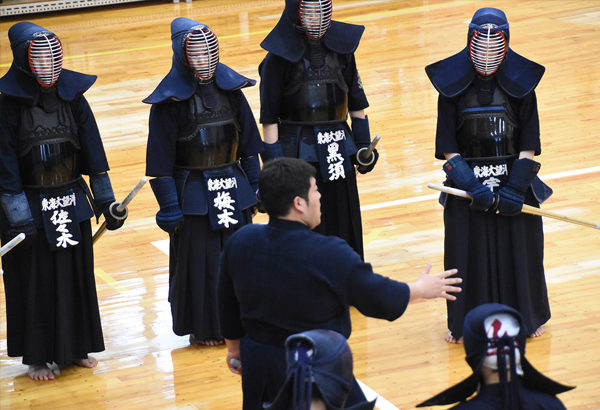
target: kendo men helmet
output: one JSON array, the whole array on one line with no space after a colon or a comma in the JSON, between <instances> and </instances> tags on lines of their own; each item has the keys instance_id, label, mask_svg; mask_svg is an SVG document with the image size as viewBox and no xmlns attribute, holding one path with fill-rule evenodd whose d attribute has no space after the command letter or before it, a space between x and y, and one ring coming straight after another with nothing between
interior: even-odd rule
<instances>
[{"instance_id":1,"label":"kendo men helmet","mask_svg":"<svg viewBox=\"0 0 600 410\"><path fill-rule=\"evenodd\" d=\"M509 24L503 11L493 8L483 8L476 11L469 25L467 48L469 57L477 73L483 76L491 76L497 71L504 60L508 51L509 35Z\"/></svg>"},{"instance_id":2,"label":"kendo men helmet","mask_svg":"<svg viewBox=\"0 0 600 410\"><path fill-rule=\"evenodd\" d=\"M332 17L332 0L300 0L298 8L299 18L301 26L308 38L312 40L318 40L322 38L330 26Z\"/></svg>"},{"instance_id":3,"label":"kendo men helmet","mask_svg":"<svg viewBox=\"0 0 600 410\"><path fill-rule=\"evenodd\" d=\"M336 332L329 330L318 329L295 334L287 338L285 345L287 368L287 376L285 381L273 403L263 406L269 410L308 410L315 395L322 398L328 409L336 409L343 408L352 387L353 377L353 370L352 354L344 336Z\"/></svg>"},{"instance_id":4,"label":"kendo men helmet","mask_svg":"<svg viewBox=\"0 0 600 410\"><path fill-rule=\"evenodd\" d=\"M214 76L219 62L219 46L217 37L213 30L203 24L199 24L191 27L189 32L183 37L183 49L189 66L192 70L196 78L203 81L208 81Z\"/></svg>"},{"instance_id":5,"label":"kendo men helmet","mask_svg":"<svg viewBox=\"0 0 600 410\"><path fill-rule=\"evenodd\" d=\"M488 303L477 306L466 314L464 322L463 344L466 355L466 360L473 372L469 377L416 406L424 407L450 404L465 400L477 390L479 384L483 382L482 370L483 366L498 371L500 388L502 389L505 408L515 408L515 402L518 398L516 379L520 379L524 385L538 391L550 394L558 394L573 389L573 387L562 385L548 378L535 369L528 361L525 355L525 347L527 334L522 317L517 310L505 305L496 303ZM510 373L510 380L507 374Z\"/></svg>"},{"instance_id":6,"label":"kendo men helmet","mask_svg":"<svg viewBox=\"0 0 600 410\"><path fill-rule=\"evenodd\" d=\"M521 358L524 354L526 333L521 328L522 319L520 314L510 307L498 304L488 304L470 311L465 318L464 334L463 339L467 362L475 372L483 366L499 371L501 379L510 368L511 373L522 375Z\"/></svg>"},{"instance_id":7,"label":"kendo men helmet","mask_svg":"<svg viewBox=\"0 0 600 410\"><path fill-rule=\"evenodd\" d=\"M63 59L63 50L61 42L55 34L41 27L29 22L23 22L13 25L9 31L9 37L16 64L23 71L31 74L42 87L51 87L56 84L62 71Z\"/></svg>"}]
</instances>

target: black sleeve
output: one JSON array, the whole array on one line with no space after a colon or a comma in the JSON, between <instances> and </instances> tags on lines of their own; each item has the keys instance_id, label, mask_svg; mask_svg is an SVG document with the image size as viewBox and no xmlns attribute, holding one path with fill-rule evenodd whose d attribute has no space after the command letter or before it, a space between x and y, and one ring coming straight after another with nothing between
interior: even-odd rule
<instances>
[{"instance_id":1,"label":"black sleeve","mask_svg":"<svg viewBox=\"0 0 600 410\"><path fill-rule=\"evenodd\" d=\"M438 113L436 133L435 156L438 159L445 159L444 153L460 152L456 141L457 119L458 116L456 100L445 97L440 94L438 98Z\"/></svg>"},{"instance_id":2,"label":"black sleeve","mask_svg":"<svg viewBox=\"0 0 600 410\"><path fill-rule=\"evenodd\" d=\"M285 86L285 75L287 66L290 64L281 58L269 53L259 66L260 82L260 124L271 124L278 123L282 98L282 94Z\"/></svg>"},{"instance_id":3,"label":"black sleeve","mask_svg":"<svg viewBox=\"0 0 600 410\"><path fill-rule=\"evenodd\" d=\"M149 133L147 145L146 160L146 175L154 177L165 177L172 176L175 162L176 148L176 140L178 132L177 106L184 106L187 102L171 103L165 103L153 104L150 110L149 125Z\"/></svg>"},{"instance_id":4,"label":"black sleeve","mask_svg":"<svg viewBox=\"0 0 600 410\"><path fill-rule=\"evenodd\" d=\"M20 193L23 189L21 183L18 161L16 141L17 131L18 113L16 101L10 100L5 96L0 95L0 193L9 193L13 194Z\"/></svg>"},{"instance_id":5,"label":"black sleeve","mask_svg":"<svg viewBox=\"0 0 600 410\"><path fill-rule=\"evenodd\" d=\"M231 98L236 106L238 107L237 118L241 128L241 136L239 148L240 157L244 158L256 155L264 150L262 142L253 113L244 95L240 89L231 93Z\"/></svg>"},{"instance_id":6,"label":"black sleeve","mask_svg":"<svg viewBox=\"0 0 600 410\"><path fill-rule=\"evenodd\" d=\"M219 309L219 318L223 336L228 339L233 340L242 338L245 334L245 330L242 324L240 314L240 309L229 270L229 250L232 246L230 240L224 250L221 256L220 266L220 270L218 278L217 296Z\"/></svg>"},{"instance_id":7,"label":"black sleeve","mask_svg":"<svg viewBox=\"0 0 600 410\"><path fill-rule=\"evenodd\" d=\"M71 103L73 113L77 126L77 130L81 147L81 157L83 165L82 170L82 174L93 175L108 171L109 167L100 134L92 111L87 101L84 96L80 96Z\"/></svg>"},{"instance_id":8,"label":"black sleeve","mask_svg":"<svg viewBox=\"0 0 600 410\"><path fill-rule=\"evenodd\" d=\"M328 262L334 267L334 284L342 293L342 298L346 304L356 307L362 314L371 317L389 320L395 320L403 314L410 300L410 291L408 285L374 273L370 264L363 262L356 252L345 243L340 244L328 254L336 261Z\"/></svg>"},{"instance_id":9,"label":"black sleeve","mask_svg":"<svg viewBox=\"0 0 600 410\"><path fill-rule=\"evenodd\" d=\"M533 150L537 156L541 153L540 133L537 103L535 92L534 90L518 103L519 124L521 127L519 151L524 151Z\"/></svg>"},{"instance_id":10,"label":"black sleeve","mask_svg":"<svg viewBox=\"0 0 600 410\"><path fill-rule=\"evenodd\" d=\"M348 97L348 105L349 111L358 111L367 108L369 104L366 97L361 79L358 71L354 54L341 56L344 60L344 67L343 72L345 81L349 88Z\"/></svg>"}]
</instances>

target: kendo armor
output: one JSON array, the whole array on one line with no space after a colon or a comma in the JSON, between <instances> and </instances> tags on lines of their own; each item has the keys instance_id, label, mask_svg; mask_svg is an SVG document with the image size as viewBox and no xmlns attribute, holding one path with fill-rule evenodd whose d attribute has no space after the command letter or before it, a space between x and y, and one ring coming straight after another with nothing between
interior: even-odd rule
<instances>
[{"instance_id":1,"label":"kendo armor","mask_svg":"<svg viewBox=\"0 0 600 410\"><path fill-rule=\"evenodd\" d=\"M212 94L216 99L216 107L208 109L205 99L196 94L188 100L189 108L189 114L193 120L181 130L177 139L176 156L176 167L187 169L205 169L228 165L238 160L238 149L240 137L240 127L226 93L211 84L205 84L198 87L212 87Z\"/></svg>"},{"instance_id":2,"label":"kendo armor","mask_svg":"<svg viewBox=\"0 0 600 410\"><path fill-rule=\"evenodd\" d=\"M469 26L467 51L469 57L478 76L461 99L457 136L457 140L460 154L466 159L501 158L517 157L519 144L517 131L518 125L517 117L512 109L506 92L496 85L496 80L492 77L499 69L507 54L509 37L508 24L504 15L500 10L492 9L480 9L474 16Z\"/></svg>"},{"instance_id":3,"label":"kendo armor","mask_svg":"<svg viewBox=\"0 0 600 410\"><path fill-rule=\"evenodd\" d=\"M298 10L301 28L310 40L318 40L322 38L331 24L332 12L332 0L300 0Z\"/></svg>"},{"instance_id":4,"label":"kendo armor","mask_svg":"<svg viewBox=\"0 0 600 410\"><path fill-rule=\"evenodd\" d=\"M490 105L482 105L478 99L478 88L472 85L462 98L457 132L456 136L460 154L466 159L499 158L509 158L514 157L518 154L519 140L518 123L514 112L511 107L507 94L499 87L495 87Z\"/></svg>"},{"instance_id":5,"label":"kendo armor","mask_svg":"<svg viewBox=\"0 0 600 410\"><path fill-rule=\"evenodd\" d=\"M214 85L214 77L219 60L219 48L217 36L209 27L203 24L199 24L190 28L188 33L184 36L182 45L188 64L196 78L198 91L188 100L190 121L180 132L177 139L176 156L176 166L185 169L205 169L217 167L233 163L239 158L237 153L240 136L240 128L226 94Z\"/></svg>"},{"instance_id":6,"label":"kendo armor","mask_svg":"<svg viewBox=\"0 0 600 410\"><path fill-rule=\"evenodd\" d=\"M75 122L69 103L63 100L58 96L56 84L61 74L63 61L63 51L61 43L57 36L46 30L42 29L32 35L32 39L23 44L22 53L26 54L28 67L21 67L22 70L30 70L40 87L39 97L34 105L22 105L20 111L20 119L17 149L21 180L24 187L33 188L58 187L75 182L80 176L78 153L80 149L79 138L73 130Z\"/></svg>"},{"instance_id":7,"label":"kendo armor","mask_svg":"<svg viewBox=\"0 0 600 410\"><path fill-rule=\"evenodd\" d=\"M338 59L335 53L326 49L318 42L310 41L308 49L300 63L295 65L287 88L283 93L282 109L280 115L282 124L311 125L325 125L345 122L348 112L348 87L344 79Z\"/></svg>"}]
</instances>

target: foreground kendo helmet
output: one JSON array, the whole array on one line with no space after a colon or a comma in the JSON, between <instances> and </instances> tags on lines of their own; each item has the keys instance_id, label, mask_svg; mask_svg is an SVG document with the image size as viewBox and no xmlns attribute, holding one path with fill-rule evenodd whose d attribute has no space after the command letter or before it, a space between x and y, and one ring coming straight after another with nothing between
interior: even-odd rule
<instances>
[{"instance_id":1,"label":"foreground kendo helmet","mask_svg":"<svg viewBox=\"0 0 600 410\"><path fill-rule=\"evenodd\" d=\"M487 317L484 321L484 327L488 341L488 347L486 356L482 365L494 370L498 370L503 367L509 369L514 367L517 374L523 375L521 364L521 356L518 344L516 338L520 332L520 324L517 318L510 313L502 312L498 312Z\"/></svg>"},{"instance_id":2,"label":"foreground kendo helmet","mask_svg":"<svg viewBox=\"0 0 600 410\"><path fill-rule=\"evenodd\" d=\"M523 374L521 366L521 348L524 353L525 332L521 330L521 316L515 311L499 309L493 310L481 322L481 317L477 315L480 311L484 313L484 309L473 309L469 318L471 326L465 329L464 339L467 356L466 360L474 370L479 370L483 365L493 370L498 370L501 378L506 374L506 369L511 369L511 373ZM483 349L485 346L485 355Z\"/></svg>"},{"instance_id":3,"label":"foreground kendo helmet","mask_svg":"<svg viewBox=\"0 0 600 410\"><path fill-rule=\"evenodd\" d=\"M510 380L515 380L520 376L524 385L535 390L553 394L557 394L573 389L573 387L565 386L550 379L538 372L527 360L525 356L525 347L527 335L522 323L522 317L516 310L506 305L495 303L489 303L478 306L467 313L464 322L463 342L466 355L466 361L473 370L472 375L456 385L421 403L416 407L423 407L450 404L465 400L473 394L482 380L481 370L483 366L498 371L501 387L506 390L506 395L515 401L517 395L508 393L515 385L509 383L506 371L510 372ZM509 403L505 403L505 408L513 408Z\"/></svg>"},{"instance_id":4,"label":"foreground kendo helmet","mask_svg":"<svg viewBox=\"0 0 600 410\"><path fill-rule=\"evenodd\" d=\"M334 331L318 329L299 333L287 338L285 344L287 367L287 376L285 381L273 403L263 406L269 410L309 410L312 397L321 397L325 403L328 409L339 409L344 407L347 398L351 390L353 381L353 371L352 354L344 336Z\"/></svg>"},{"instance_id":5,"label":"foreground kendo helmet","mask_svg":"<svg viewBox=\"0 0 600 410\"><path fill-rule=\"evenodd\" d=\"M203 24L200 24L190 28L190 32L184 36L184 41L183 46L187 62L198 79L205 81L211 80L216 71L219 60L219 46L216 34L207 26Z\"/></svg>"},{"instance_id":6,"label":"foreground kendo helmet","mask_svg":"<svg viewBox=\"0 0 600 410\"><path fill-rule=\"evenodd\" d=\"M318 40L322 38L330 26L332 17L332 0L300 0L298 10L301 27L302 27L308 37L313 40Z\"/></svg>"},{"instance_id":7,"label":"foreground kendo helmet","mask_svg":"<svg viewBox=\"0 0 600 410\"><path fill-rule=\"evenodd\" d=\"M505 14L501 10L493 8L483 8L476 11L469 25L468 42L468 54L476 72L483 76L491 76L497 71L504 60L508 51L509 33L509 26Z\"/></svg>"},{"instance_id":8,"label":"foreground kendo helmet","mask_svg":"<svg viewBox=\"0 0 600 410\"><path fill-rule=\"evenodd\" d=\"M41 27L29 22L23 22L13 25L9 31L9 37L16 65L24 72L32 74L40 85L44 87L52 87L58 80L62 70L63 60L63 51L61 42L55 34Z\"/></svg>"}]
</instances>

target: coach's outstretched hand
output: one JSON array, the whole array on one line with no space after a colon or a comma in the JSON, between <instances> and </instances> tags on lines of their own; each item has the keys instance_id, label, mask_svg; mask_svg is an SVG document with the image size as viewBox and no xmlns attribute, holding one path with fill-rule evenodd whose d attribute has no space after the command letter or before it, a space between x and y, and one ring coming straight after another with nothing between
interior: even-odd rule
<instances>
[{"instance_id":1,"label":"coach's outstretched hand","mask_svg":"<svg viewBox=\"0 0 600 410\"><path fill-rule=\"evenodd\" d=\"M444 298L452 301L456 300L456 297L449 293L456 293L461 292L462 288L451 285L461 284L463 279L450 277L458 272L457 269L451 269L435 275L430 275L431 263L428 263L415 282L408 283L410 290L410 300L411 302L417 299L423 299Z\"/></svg>"}]
</instances>

